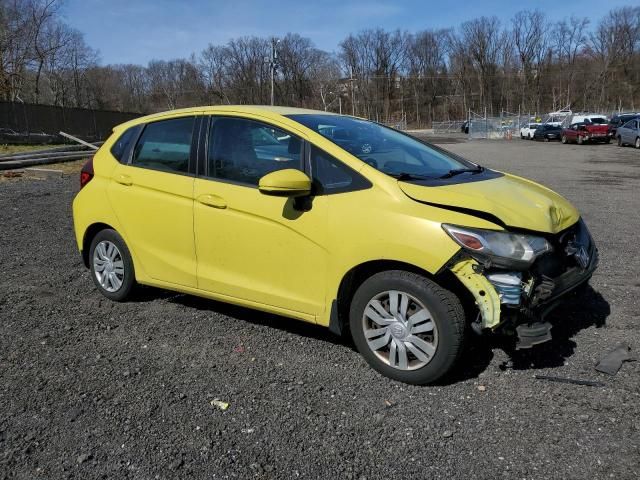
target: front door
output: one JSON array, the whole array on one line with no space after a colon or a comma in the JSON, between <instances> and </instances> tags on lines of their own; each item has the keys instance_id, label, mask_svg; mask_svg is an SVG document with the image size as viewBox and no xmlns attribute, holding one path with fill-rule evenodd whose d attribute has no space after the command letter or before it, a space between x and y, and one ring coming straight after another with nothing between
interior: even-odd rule
<instances>
[{"instance_id":1,"label":"front door","mask_svg":"<svg viewBox=\"0 0 640 480\"><path fill-rule=\"evenodd\" d=\"M195 250L193 235L193 198L194 178L190 173L192 138L196 123L194 116L152 122L145 126L133 150L129 163L121 164L116 167L108 188L108 198L124 231L129 247L147 275L157 280L192 287L196 287L196 273Z\"/></svg>"},{"instance_id":2,"label":"front door","mask_svg":"<svg viewBox=\"0 0 640 480\"><path fill-rule=\"evenodd\" d=\"M321 313L325 304L327 206L326 197L320 196L314 198L303 208L292 198L264 195L257 188L259 179L266 174L279 169L294 168L303 170L303 143L300 137L269 124L243 117L212 117L208 131L208 142L204 177L196 179L194 189L194 220L195 241L198 266L198 287L218 294L288 311L314 315Z\"/></svg>"}]
</instances>

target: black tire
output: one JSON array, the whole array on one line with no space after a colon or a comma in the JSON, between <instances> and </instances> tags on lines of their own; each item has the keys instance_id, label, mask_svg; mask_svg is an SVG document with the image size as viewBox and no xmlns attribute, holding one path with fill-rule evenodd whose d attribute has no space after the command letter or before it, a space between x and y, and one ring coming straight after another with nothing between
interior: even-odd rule
<instances>
[{"instance_id":1,"label":"black tire","mask_svg":"<svg viewBox=\"0 0 640 480\"><path fill-rule=\"evenodd\" d=\"M409 384L423 385L435 382L451 371L462 353L465 330L465 317L462 305L456 295L423 276L409 272L397 270L376 273L360 285L352 298L350 310L350 329L355 345L370 366L386 377ZM393 290L403 292L414 297L427 307L437 330L437 344L435 352L428 362L423 366L414 370L403 370L390 366L378 357L368 345L364 334L363 317L365 309L370 301L382 293Z\"/></svg>"},{"instance_id":2,"label":"black tire","mask_svg":"<svg viewBox=\"0 0 640 480\"><path fill-rule=\"evenodd\" d=\"M624 146L623 145L622 141L621 136L617 136L617 145L620 147Z\"/></svg>"},{"instance_id":3,"label":"black tire","mask_svg":"<svg viewBox=\"0 0 640 480\"><path fill-rule=\"evenodd\" d=\"M103 295L111 300L120 302L128 299L136 283L134 266L130 252L126 244L120 235L115 230L109 229L104 229L97 233L93 239L89 251L89 264L92 278L97 288ZM94 259L95 251L98 245L105 241L109 242L116 246L123 264L124 272L121 285L114 291L107 290L99 281L95 270Z\"/></svg>"}]
</instances>

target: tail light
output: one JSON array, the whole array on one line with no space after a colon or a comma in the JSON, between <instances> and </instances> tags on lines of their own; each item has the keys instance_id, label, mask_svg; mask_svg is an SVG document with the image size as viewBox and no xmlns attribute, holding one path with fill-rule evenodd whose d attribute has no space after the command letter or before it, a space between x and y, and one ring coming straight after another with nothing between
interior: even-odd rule
<instances>
[{"instance_id":1,"label":"tail light","mask_svg":"<svg viewBox=\"0 0 640 480\"><path fill-rule=\"evenodd\" d=\"M94 176L93 157L92 157L83 167L80 173L80 190L89 183Z\"/></svg>"}]
</instances>

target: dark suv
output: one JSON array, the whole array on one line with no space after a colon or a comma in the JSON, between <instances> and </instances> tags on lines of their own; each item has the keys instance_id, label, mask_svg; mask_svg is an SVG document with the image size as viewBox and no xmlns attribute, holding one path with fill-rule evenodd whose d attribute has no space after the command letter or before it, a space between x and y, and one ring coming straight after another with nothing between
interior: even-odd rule
<instances>
[{"instance_id":1,"label":"dark suv","mask_svg":"<svg viewBox=\"0 0 640 480\"><path fill-rule=\"evenodd\" d=\"M617 128L621 126L630 120L640 116L640 113L627 113L621 114L613 115L610 120L608 124L608 136L615 139L616 135Z\"/></svg>"}]
</instances>

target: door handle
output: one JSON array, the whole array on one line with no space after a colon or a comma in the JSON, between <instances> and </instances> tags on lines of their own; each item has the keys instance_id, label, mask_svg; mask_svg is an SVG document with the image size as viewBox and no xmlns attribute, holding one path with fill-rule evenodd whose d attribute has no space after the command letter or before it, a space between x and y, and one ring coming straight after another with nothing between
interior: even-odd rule
<instances>
[{"instance_id":1,"label":"door handle","mask_svg":"<svg viewBox=\"0 0 640 480\"><path fill-rule=\"evenodd\" d=\"M221 197L217 195L209 194L204 194L197 197L197 201L202 204L216 208L221 209L226 209L227 205L226 201Z\"/></svg>"},{"instance_id":2,"label":"door handle","mask_svg":"<svg viewBox=\"0 0 640 480\"><path fill-rule=\"evenodd\" d=\"M131 177L127 175L123 174L118 174L120 175L116 175L115 180L118 183L125 186L131 186L133 183Z\"/></svg>"}]
</instances>

